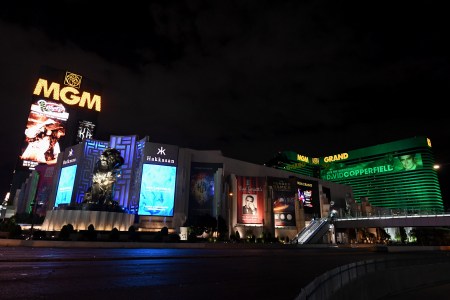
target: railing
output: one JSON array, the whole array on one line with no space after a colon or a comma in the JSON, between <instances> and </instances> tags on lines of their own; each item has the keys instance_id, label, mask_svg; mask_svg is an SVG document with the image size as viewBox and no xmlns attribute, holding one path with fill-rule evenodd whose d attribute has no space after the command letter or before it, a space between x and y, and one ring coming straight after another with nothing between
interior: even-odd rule
<instances>
[{"instance_id":1,"label":"railing","mask_svg":"<svg viewBox=\"0 0 450 300\"><path fill-rule=\"evenodd\" d=\"M364 215L360 214L355 216L347 216L337 217L336 216L335 221L344 220L356 220L379 219L383 219L406 218L417 218L428 217L432 218L439 217L450 217L450 213L433 213L429 211L422 211L424 212L410 213L405 213L383 214L374 214Z\"/></svg>"}]
</instances>

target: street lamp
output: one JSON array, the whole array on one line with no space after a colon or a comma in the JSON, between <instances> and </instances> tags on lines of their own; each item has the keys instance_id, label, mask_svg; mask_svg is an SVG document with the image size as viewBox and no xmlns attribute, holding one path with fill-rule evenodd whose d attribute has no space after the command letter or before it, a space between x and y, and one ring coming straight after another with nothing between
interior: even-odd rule
<instances>
[{"instance_id":1,"label":"street lamp","mask_svg":"<svg viewBox=\"0 0 450 300\"><path fill-rule=\"evenodd\" d=\"M448 201L447 197L449 197L450 196L447 184L447 179L444 180L444 177L448 178L448 169L446 166L450 165L450 163L442 163L440 164L435 164L433 165L433 169L437 172L439 180L439 184L441 191L442 198L444 203L444 209L448 211Z\"/></svg>"},{"instance_id":2,"label":"street lamp","mask_svg":"<svg viewBox=\"0 0 450 300\"><path fill-rule=\"evenodd\" d=\"M450 165L450 163L442 163L440 164L435 164L433 165L433 169L437 170L441 168L443 166Z\"/></svg>"}]
</instances>

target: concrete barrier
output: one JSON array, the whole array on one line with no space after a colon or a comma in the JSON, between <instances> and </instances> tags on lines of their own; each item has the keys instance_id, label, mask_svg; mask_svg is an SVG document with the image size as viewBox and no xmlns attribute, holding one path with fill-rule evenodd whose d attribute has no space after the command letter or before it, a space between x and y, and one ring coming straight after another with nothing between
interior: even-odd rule
<instances>
[{"instance_id":1,"label":"concrete barrier","mask_svg":"<svg viewBox=\"0 0 450 300\"><path fill-rule=\"evenodd\" d=\"M374 260L358 262L342 266L328 271L315 279L302 290L295 300L324 300L328 299L339 300L347 300L352 299L365 300L380 299L384 297L388 297L413 288L425 287L435 283L449 282L450 266L450 262L448 258L444 257L420 260L403 260L399 261L385 260Z\"/></svg>"}]
</instances>

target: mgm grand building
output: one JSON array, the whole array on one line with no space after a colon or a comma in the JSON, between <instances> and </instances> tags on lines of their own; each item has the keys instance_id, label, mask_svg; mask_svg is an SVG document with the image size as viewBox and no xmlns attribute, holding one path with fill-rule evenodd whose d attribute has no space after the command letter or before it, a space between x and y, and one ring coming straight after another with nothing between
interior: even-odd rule
<instances>
[{"instance_id":1,"label":"mgm grand building","mask_svg":"<svg viewBox=\"0 0 450 300\"><path fill-rule=\"evenodd\" d=\"M84 230L92 224L97 230L110 230L116 228L124 232L132 225L143 231L158 231L165 227L175 232L203 216L210 216L225 225L228 235L237 232L244 237L249 231L258 236L264 232L276 237L292 238L313 221L335 214L339 216L377 213L373 208L389 210L389 213L426 211L443 212L443 204L432 153L431 143L426 137L418 137L322 157L311 157L288 151L278 153L266 165L258 165L225 157L220 151L202 151L154 142L134 135L124 136L111 136L108 141L96 139L95 134L97 119L102 107L102 87L90 79L71 72L42 67L31 95L31 107L24 133L24 142L5 205L10 216L16 213L32 213L45 217L42 230L58 231L69 222L76 230Z\"/></svg>"},{"instance_id":2,"label":"mgm grand building","mask_svg":"<svg viewBox=\"0 0 450 300\"><path fill-rule=\"evenodd\" d=\"M165 226L172 232L178 232L195 217L210 216L226 223L228 234L238 232L242 237L251 231L256 237L265 232L273 236L292 239L314 219L329 217L332 212L339 216L365 214L430 211L443 213L443 204L432 154L430 141L424 137L417 137L319 158L312 158L292 152L282 152L264 166L224 157L220 151L204 151L151 142L147 137L140 139L136 136L111 136L109 141L87 140L66 149L58 158L57 164L52 166L40 165L32 172L23 189L26 193L16 205L17 209L30 210L34 199L39 204L35 211L46 216L42 230L59 231L64 224L71 223L77 230L85 230L91 223L99 230L110 230L114 227L126 232L128 226L133 225L141 231L158 231ZM111 192L112 200L125 210L127 217L117 218L97 212L83 217L83 213L67 209L85 202L93 183L93 170L106 149L116 149L123 159Z\"/></svg>"},{"instance_id":3,"label":"mgm grand building","mask_svg":"<svg viewBox=\"0 0 450 300\"><path fill-rule=\"evenodd\" d=\"M425 137L415 137L319 158L309 158L290 151L281 152L270 162L271 166L299 174L307 175L345 185L352 186L353 198L357 203L369 204L372 208L377 208L379 212L394 214L399 213L440 213L444 211L443 202L438 177L434 165L431 141ZM347 214L349 209L349 203L346 204Z\"/></svg>"}]
</instances>

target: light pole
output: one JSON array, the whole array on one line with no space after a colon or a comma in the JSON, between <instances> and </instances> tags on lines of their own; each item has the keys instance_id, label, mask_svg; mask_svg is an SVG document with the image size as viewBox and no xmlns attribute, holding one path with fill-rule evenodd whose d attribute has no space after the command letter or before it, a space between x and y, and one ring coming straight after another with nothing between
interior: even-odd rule
<instances>
[{"instance_id":1,"label":"light pole","mask_svg":"<svg viewBox=\"0 0 450 300\"><path fill-rule=\"evenodd\" d=\"M232 224L232 216L231 214L233 210L232 209L233 194L234 193L230 192L228 194L228 199L227 203L228 207L228 232L228 237L230 237L234 232L233 233L233 228L231 222Z\"/></svg>"}]
</instances>

